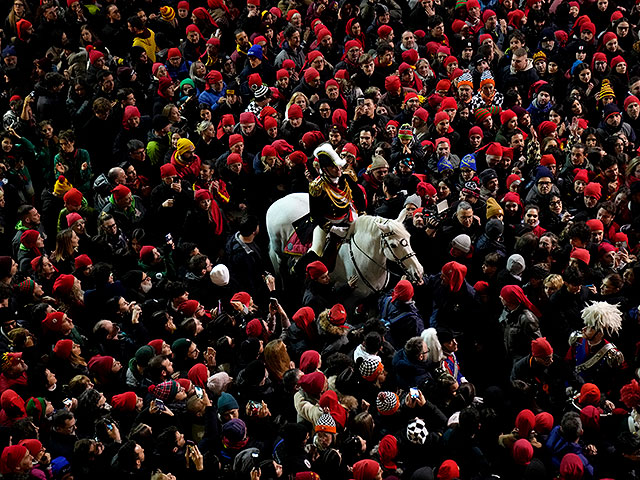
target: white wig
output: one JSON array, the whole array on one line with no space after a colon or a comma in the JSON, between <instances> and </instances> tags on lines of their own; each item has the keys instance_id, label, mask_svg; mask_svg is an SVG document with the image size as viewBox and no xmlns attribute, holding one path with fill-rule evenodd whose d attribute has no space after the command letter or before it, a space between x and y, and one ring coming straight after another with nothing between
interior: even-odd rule
<instances>
[{"instance_id":1,"label":"white wig","mask_svg":"<svg viewBox=\"0 0 640 480\"><path fill-rule=\"evenodd\" d=\"M428 360L431 362L437 362L441 361L444 357L441 345L439 341L437 336L437 332L435 328L429 328L424 330L421 334L422 338L427 345L429 353L428 354Z\"/></svg>"},{"instance_id":2,"label":"white wig","mask_svg":"<svg viewBox=\"0 0 640 480\"><path fill-rule=\"evenodd\" d=\"M591 304L582 310L581 315L585 326L593 328L599 331L605 332L609 335L616 333L622 328L622 313L618 307L619 304L613 305L606 302L599 302L593 301Z\"/></svg>"}]
</instances>

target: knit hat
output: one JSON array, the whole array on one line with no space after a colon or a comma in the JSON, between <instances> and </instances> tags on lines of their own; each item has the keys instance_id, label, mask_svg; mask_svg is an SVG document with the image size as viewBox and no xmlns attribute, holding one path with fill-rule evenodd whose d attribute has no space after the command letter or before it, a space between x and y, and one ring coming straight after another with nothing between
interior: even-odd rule
<instances>
[{"instance_id":1,"label":"knit hat","mask_svg":"<svg viewBox=\"0 0 640 480\"><path fill-rule=\"evenodd\" d=\"M524 271L526 266L524 258L519 254L512 254L507 261L506 269L513 275L518 276Z\"/></svg>"},{"instance_id":2,"label":"knit hat","mask_svg":"<svg viewBox=\"0 0 640 480\"><path fill-rule=\"evenodd\" d=\"M59 176L54 185L53 191L55 196L62 196L68 191L73 188L71 184L63 175Z\"/></svg>"},{"instance_id":3,"label":"knit hat","mask_svg":"<svg viewBox=\"0 0 640 480\"><path fill-rule=\"evenodd\" d=\"M200 303L196 300L191 299L181 303L178 307L178 310L185 318L193 316L200 307Z\"/></svg>"},{"instance_id":4,"label":"knit hat","mask_svg":"<svg viewBox=\"0 0 640 480\"><path fill-rule=\"evenodd\" d=\"M512 454L514 461L517 465L528 465L533 457L534 452L533 447L528 439L521 438L516 441L512 448Z\"/></svg>"},{"instance_id":5,"label":"knit hat","mask_svg":"<svg viewBox=\"0 0 640 480\"><path fill-rule=\"evenodd\" d=\"M574 172L574 182L580 180L584 182L584 183L588 183L589 181L588 170L584 169L575 169Z\"/></svg>"},{"instance_id":6,"label":"knit hat","mask_svg":"<svg viewBox=\"0 0 640 480\"><path fill-rule=\"evenodd\" d=\"M317 260L308 264L306 270L307 273L312 280L316 281L323 275L328 272L327 268L321 261Z\"/></svg>"},{"instance_id":7,"label":"knit hat","mask_svg":"<svg viewBox=\"0 0 640 480\"><path fill-rule=\"evenodd\" d=\"M186 138L182 138L177 141L176 155L181 156L188 152L193 151L195 150L195 146L192 141Z\"/></svg>"},{"instance_id":8,"label":"knit hat","mask_svg":"<svg viewBox=\"0 0 640 480\"><path fill-rule=\"evenodd\" d=\"M168 380L163 382L156 385L150 385L148 388L148 392L156 398L166 402L173 400L179 391L180 387L175 380Z\"/></svg>"},{"instance_id":9,"label":"knit hat","mask_svg":"<svg viewBox=\"0 0 640 480\"><path fill-rule=\"evenodd\" d=\"M83 198L83 194L76 188L72 188L66 192L63 197L64 203L74 207L80 207L82 203Z\"/></svg>"},{"instance_id":10,"label":"knit hat","mask_svg":"<svg viewBox=\"0 0 640 480\"><path fill-rule=\"evenodd\" d=\"M229 440L231 444L240 442L244 440L247 436L247 432L246 425L244 421L238 418L234 418L223 424L222 429L222 433L223 437Z\"/></svg>"},{"instance_id":11,"label":"knit hat","mask_svg":"<svg viewBox=\"0 0 640 480\"><path fill-rule=\"evenodd\" d=\"M238 301L240 302L248 308L251 302L251 296L246 292L237 292L237 293L233 295L230 301Z\"/></svg>"},{"instance_id":12,"label":"knit hat","mask_svg":"<svg viewBox=\"0 0 640 480\"><path fill-rule=\"evenodd\" d=\"M167 6L164 6L160 7L160 13L162 17L162 19L168 22L172 22L175 18L176 14L174 9L171 7Z\"/></svg>"},{"instance_id":13,"label":"knit hat","mask_svg":"<svg viewBox=\"0 0 640 480\"><path fill-rule=\"evenodd\" d=\"M554 420L552 415L546 412L539 412L535 417L534 430L538 433L542 435L548 434L553 428L554 424Z\"/></svg>"},{"instance_id":14,"label":"knit hat","mask_svg":"<svg viewBox=\"0 0 640 480\"><path fill-rule=\"evenodd\" d=\"M230 274L229 270L227 266L223 264L218 264L213 267L210 273L210 279L213 284L220 287L228 285L230 280Z\"/></svg>"},{"instance_id":15,"label":"knit hat","mask_svg":"<svg viewBox=\"0 0 640 480\"><path fill-rule=\"evenodd\" d=\"M359 367L359 372L363 379L369 382L374 382L378 377L384 370L384 366L381 360L378 356L372 355L365 358L362 362Z\"/></svg>"},{"instance_id":16,"label":"knit hat","mask_svg":"<svg viewBox=\"0 0 640 480\"><path fill-rule=\"evenodd\" d=\"M302 119L303 117L303 113L302 109L299 105L294 103L289 107L287 111L287 115L289 119Z\"/></svg>"},{"instance_id":17,"label":"knit hat","mask_svg":"<svg viewBox=\"0 0 640 480\"><path fill-rule=\"evenodd\" d=\"M324 432L333 434L337 434L337 426L335 421L332 416L328 413L323 413L316 421L314 427L314 432Z\"/></svg>"},{"instance_id":18,"label":"knit hat","mask_svg":"<svg viewBox=\"0 0 640 480\"><path fill-rule=\"evenodd\" d=\"M381 415L391 415L395 413L398 409L400 405L399 399L396 393L388 391L382 391L377 394L376 404L378 411Z\"/></svg>"},{"instance_id":19,"label":"knit hat","mask_svg":"<svg viewBox=\"0 0 640 480\"><path fill-rule=\"evenodd\" d=\"M62 295L69 294L75 282L75 278L73 275L65 274L61 274L55 281L53 287L53 294L57 296Z\"/></svg>"},{"instance_id":20,"label":"knit hat","mask_svg":"<svg viewBox=\"0 0 640 480\"><path fill-rule=\"evenodd\" d=\"M595 182L590 182L592 183L587 184L584 190L584 196L587 197L593 197L597 199L599 201L602 195L601 191L603 186L599 183Z\"/></svg>"},{"instance_id":21,"label":"knit hat","mask_svg":"<svg viewBox=\"0 0 640 480\"><path fill-rule=\"evenodd\" d=\"M635 103L636 104L640 104L640 100L635 96L634 95L630 95L625 98L623 108L625 110L627 110L628 106Z\"/></svg>"},{"instance_id":22,"label":"knit hat","mask_svg":"<svg viewBox=\"0 0 640 480\"><path fill-rule=\"evenodd\" d=\"M47 314L45 318L42 322L42 326L43 330L48 331L58 332L61 330L63 317L65 316L64 312L58 312L51 312Z\"/></svg>"},{"instance_id":23,"label":"knit hat","mask_svg":"<svg viewBox=\"0 0 640 480\"><path fill-rule=\"evenodd\" d=\"M173 48L169 48L167 54L167 59L176 58L182 58L182 54L180 50L178 48L174 47Z\"/></svg>"},{"instance_id":24,"label":"knit hat","mask_svg":"<svg viewBox=\"0 0 640 480\"><path fill-rule=\"evenodd\" d=\"M76 212L73 212L66 215L67 226L70 228L78 221L84 219L81 215Z\"/></svg>"},{"instance_id":25,"label":"knit hat","mask_svg":"<svg viewBox=\"0 0 640 480\"><path fill-rule=\"evenodd\" d=\"M162 179L169 177L174 177L178 175L176 169L174 165L170 163L166 164L165 164L160 167L160 175Z\"/></svg>"},{"instance_id":26,"label":"knit hat","mask_svg":"<svg viewBox=\"0 0 640 480\"><path fill-rule=\"evenodd\" d=\"M330 310L328 315L328 319L331 324L337 326L344 326L346 321L347 315L345 308L342 304L335 304Z\"/></svg>"},{"instance_id":27,"label":"knit hat","mask_svg":"<svg viewBox=\"0 0 640 480\"><path fill-rule=\"evenodd\" d=\"M206 385L208 389L216 395L221 395L225 387L232 382L233 379L225 372L218 372L207 379Z\"/></svg>"},{"instance_id":28,"label":"knit hat","mask_svg":"<svg viewBox=\"0 0 640 480\"><path fill-rule=\"evenodd\" d=\"M118 201L125 198L126 197L131 194L131 190L127 187L124 185L119 185L112 189L111 192L115 201Z\"/></svg>"},{"instance_id":29,"label":"knit hat","mask_svg":"<svg viewBox=\"0 0 640 480\"><path fill-rule=\"evenodd\" d=\"M372 163L369 165L367 171L372 172L381 168L389 168L389 165L387 161L380 155L376 155L372 156Z\"/></svg>"},{"instance_id":30,"label":"knit hat","mask_svg":"<svg viewBox=\"0 0 640 480\"><path fill-rule=\"evenodd\" d=\"M91 259L88 255L84 254L82 254L77 257L76 257L74 262L75 270L81 270L86 268L89 266L93 265L93 263Z\"/></svg>"},{"instance_id":31,"label":"knit hat","mask_svg":"<svg viewBox=\"0 0 640 480\"><path fill-rule=\"evenodd\" d=\"M559 480L582 480L584 473L584 466L583 462L579 456L573 453L566 453L560 462L559 473L560 473Z\"/></svg>"},{"instance_id":32,"label":"knit hat","mask_svg":"<svg viewBox=\"0 0 640 480\"><path fill-rule=\"evenodd\" d=\"M255 318L248 322L246 328L246 332L249 337L253 337L258 338L262 336L264 332L264 326L262 320Z\"/></svg>"},{"instance_id":33,"label":"knit hat","mask_svg":"<svg viewBox=\"0 0 640 480\"><path fill-rule=\"evenodd\" d=\"M58 340L55 345L53 351L56 356L63 359L68 359L71 354L73 345L73 341L69 339Z\"/></svg>"},{"instance_id":34,"label":"knit hat","mask_svg":"<svg viewBox=\"0 0 640 480\"><path fill-rule=\"evenodd\" d=\"M319 398L325 385L326 381L325 375L322 372L316 371L311 373L303 375L298 382L302 390L311 396L315 398Z\"/></svg>"},{"instance_id":35,"label":"knit hat","mask_svg":"<svg viewBox=\"0 0 640 480\"><path fill-rule=\"evenodd\" d=\"M583 262L584 264L589 265L590 261L590 254L588 250L583 248L574 248L570 254L570 258L574 258Z\"/></svg>"},{"instance_id":36,"label":"knit hat","mask_svg":"<svg viewBox=\"0 0 640 480\"><path fill-rule=\"evenodd\" d=\"M161 339L154 339L147 344L147 346L150 346L153 350L155 355L159 355L162 353L162 349L165 342Z\"/></svg>"},{"instance_id":37,"label":"knit hat","mask_svg":"<svg viewBox=\"0 0 640 480\"><path fill-rule=\"evenodd\" d=\"M115 411L126 412L133 412L136 408L137 400L137 396L134 392L131 391L119 394L113 396L111 400L111 405Z\"/></svg>"},{"instance_id":38,"label":"knit hat","mask_svg":"<svg viewBox=\"0 0 640 480\"><path fill-rule=\"evenodd\" d=\"M464 254L468 254L471 250L472 245L471 238L466 234L460 234L454 238L451 242L451 247L456 249L464 253Z\"/></svg>"},{"instance_id":39,"label":"knit hat","mask_svg":"<svg viewBox=\"0 0 640 480\"><path fill-rule=\"evenodd\" d=\"M491 116L491 114L489 110L485 108L481 107L482 108L479 108L474 111L474 115L476 122L480 123L486 118Z\"/></svg>"},{"instance_id":40,"label":"knit hat","mask_svg":"<svg viewBox=\"0 0 640 480\"><path fill-rule=\"evenodd\" d=\"M311 373L317 370L321 360L321 356L317 351L313 350L307 350L301 355L299 365L300 370L304 373ZM301 312L308 312L308 317L313 322L314 316L313 310L309 307L302 307L294 316L298 315ZM296 320L296 324L298 323Z\"/></svg>"},{"instance_id":41,"label":"knit hat","mask_svg":"<svg viewBox=\"0 0 640 480\"><path fill-rule=\"evenodd\" d=\"M601 397L601 393L597 385L590 383L586 383L582 385L578 399L578 403L582 406L589 405L598 405L600 401Z\"/></svg>"},{"instance_id":42,"label":"knit hat","mask_svg":"<svg viewBox=\"0 0 640 480\"><path fill-rule=\"evenodd\" d=\"M412 443L419 445L423 445L428 437L428 431L424 419L416 418L409 422L406 431L406 435L408 440Z\"/></svg>"},{"instance_id":43,"label":"knit hat","mask_svg":"<svg viewBox=\"0 0 640 480\"><path fill-rule=\"evenodd\" d=\"M40 236L40 232L30 229L25 231L24 231L20 237L20 243L25 247L30 249L36 247L36 243L39 236Z\"/></svg>"},{"instance_id":44,"label":"knit hat","mask_svg":"<svg viewBox=\"0 0 640 480\"><path fill-rule=\"evenodd\" d=\"M394 288L393 293L391 299L392 302L399 300L403 302L409 302L413 297L414 293L414 289L412 284L407 280L400 280Z\"/></svg>"},{"instance_id":45,"label":"knit hat","mask_svg":"<svg viewBox=\"0 0 640 480\"><path fill-rule=\"evenodd\" d=\"M554 132L557 130L557 126L554 122L548 121L542 121L538 127L538 130L539 136L543 138L549 136Z\"/></svg>"},{"instance_id":46,"label":"knit hat","mask_svg":"<svg viewBox=\"0 0 640 480\"><path fill-rule=\"evenodd\" d=\"M503 111L500 114L500 120L502 125L504 125L514 118L517 118L517 114L512 110L508 109Z\"/></svg>"},{"instance_id":47,"label":"knit hat","mask_svg":"<svg viewBox=\"0 0 640 480\"><path fill-rule=\"evenodd\" d=\"M550 154L546 154L541 157L540 161L540 165L547 167L551 165L556 165L556 160L554 156Z\"/></svg>"},{"instance_id":48,"label":"knit hat","mask_svg":"<svg viewBox=\"0 0 640 480\"><path fill-rule=\"evenodd\" d=\"M239 406L236 400L230 393L222 392L219 397L217 402L217 406L218 410L222 414L235 409L239 409Z\"/></svg>"},{"instance_id":49,"label":"knit hat","mask_svg":"<svg viewBox=\"0 0 640 480\"><path fill-rule=\"evenodd\" d=\"M459 468L457 464L454 460L445 460L438 469L437 480L452 480L460 478L460 472Z\"/></svg>"},{"instance_id":50,"label":"knit hat","mask_svg":"<svg viewBox=\"0 0 640 480\"><path fill-rule=\"evenodd\" d=\"M22 445L12 445L4 448L0 457L0 473L4 475L14 473L24 458L28 453L28 449Z\"/></svg>"},{"instance_id":51,"label":"knit hat","mask_svg":"<svg viewBox=\"0 0 640 480\"><path fill-rule=\"evenodd\" d=\"M493 197L489 197L486 204L486 219L490 219L495 216L504 215L504 211L498 203Z\"/></svg>"},{"instance_id":52,"label":"knit hat","mask_svg":"<svg viewBox=\"0 0 640 480\"><path fill-rule=\"evenodd\" d=\"M3 372L7 371L13 366L17 364L21 361L22 357L22 352L16 353L8 352L4 352L0 357L0 367Z\"/></svg>"},{"instance_id":53,"label":"knit hat","mask_svg":"<svg viewBox=\"0 0 640 480\"><path fill-rule=\"evenodd\" d=\"M615 93L608 79L604 79L602 82L601 87L599 91L596 95L596 100L600 100L607 97L614 97L615 99ZM613 104L609 104L607 105L611 105Z\"/></svg>"},{"instance_id":54,"label":"knit hat","mask_svg":"<svg viewBox=\"0 0 640 480\"><path fill-rule=\"evenodd\" d=\"M492 240L498 240L500 236L504 233L504 226L503 222L496 218L492 218L485 224L485 232L488 238Z\"/></svg>"},{"instance_id":55,"label":"knit hat","mask_svg":"<svg viewBox=\"0 0 640 480\"><path fill-rule=\"evenodd\" d=\"M141 261L148 265L152 263L154 259L153 250L154 252L155 247L151 245L146 245L142 247L140 252L139 257Z\"/></svg>"},{"instance_id":56,"label":"knit hat","mask_svg":"<svg viewBox=\"0 0 640 480\"><path fill-rule=\"evenodd\" d=\"M547 357L553 354L553 349L550 344L545 337L541 337L531 341L531 353L533 357L538 357L542 358Z\"/></svg>"},{"instance_id":57,"label":"knit hat","mask_svg":"<svg viewBox=\"0 0 640 480\"><path fill-rule=\"evenodd\" d=\"M410 125L408 124L402 124L398 131L398 138L400 139L409 140L413 138L413 133Z\"/></svg>"},{"instance_id":58,"label":"knit hat","mask_svg":"<svg viewBox=\"0 0 640 480\"><path fill-rule=\"evenodd\" d=\"M591 219L586 222L586 223L592 232L595 231L604 231L604 227L603 222L597 219Z\"/></svg>"}]
</instances>

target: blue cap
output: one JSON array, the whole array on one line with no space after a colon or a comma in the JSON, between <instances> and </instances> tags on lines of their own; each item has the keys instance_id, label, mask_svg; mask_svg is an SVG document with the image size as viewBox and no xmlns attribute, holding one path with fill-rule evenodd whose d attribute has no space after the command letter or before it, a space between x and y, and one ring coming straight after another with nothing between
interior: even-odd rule
<instances>
[{"instance_id":1,"label":"blue cap","mask_svg":"<svg viewBox=\"0 0 640 480\"><path fill-rule=\"evenodd\" d=\"M248 51L247 56L252 56L258 58L259 60L263 60L264 59L262 46L258 44L256 44L251 47Z\"/></svg>"}]
</instances>

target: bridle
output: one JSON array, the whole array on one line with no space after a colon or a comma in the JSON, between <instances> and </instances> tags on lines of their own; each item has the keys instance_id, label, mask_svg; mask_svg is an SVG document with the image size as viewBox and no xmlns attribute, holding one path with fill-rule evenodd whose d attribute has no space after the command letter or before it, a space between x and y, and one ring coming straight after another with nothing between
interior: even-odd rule
<instances>
[{"instance_id":1,"label":"bridle","mask_svg":"<svg viewBox=\"0 0 640 480\"><path fill-rule=\"evenodd\" d=\"M377 294L382 292L388 284L392 272L390 272L386 265L382 265L375 260L356 243L355 239L355 235L351 235L348 239L350 257L355 270L359 277L363 282L372 292ZM376 288L367 280L362 271L357 265L353 251L354 246L370 261L384 271L386 276L385 281L381 289ZM382 233L380 237L380 245L383 256L386 249L390 252L394 262L399 266L407 277L411 277L409 270L403 263L408 259L414 257L416 253L411 251L402 257L398 257L395 253L393 249L389 244L388 238L396 234L392 231ZM406 238L402 238L399 242L402 247L410 247L409 242ZM388 219L384 224L387 225Z\"/></svg>"}]
</instances>

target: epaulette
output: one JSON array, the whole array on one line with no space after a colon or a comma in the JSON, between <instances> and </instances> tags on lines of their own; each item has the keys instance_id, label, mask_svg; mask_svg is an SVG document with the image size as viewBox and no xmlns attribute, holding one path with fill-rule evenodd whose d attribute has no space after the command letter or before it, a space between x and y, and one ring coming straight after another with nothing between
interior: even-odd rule
<instances>
[{"instance_id":1,"label":"epaulette","mask_svg":"<svg viewBox=\"0 0 640 480\"><path fill-rule=\"evenodd\" d=\"M313 197L319 197L321 194L323 190L324 180L321 176L319 176L309 184L309 194Z\"/></svg>"}]
</instances>

